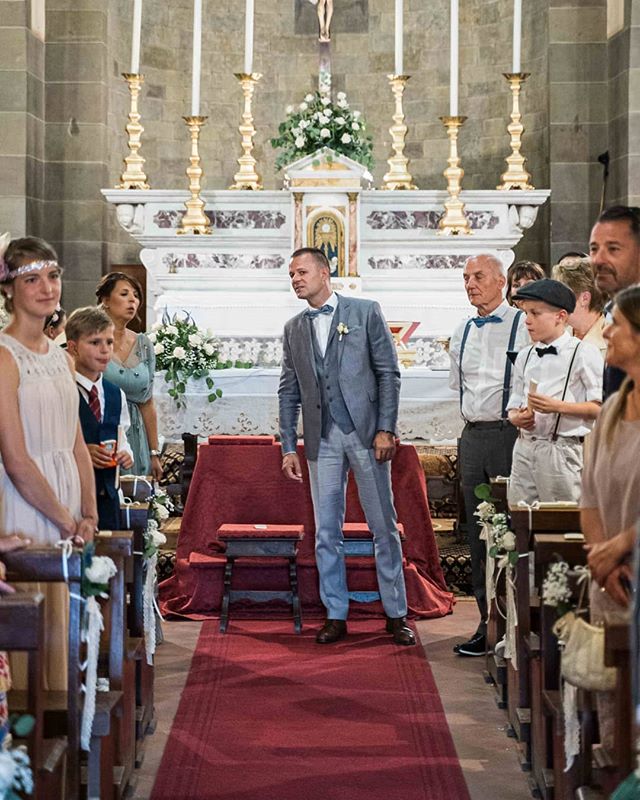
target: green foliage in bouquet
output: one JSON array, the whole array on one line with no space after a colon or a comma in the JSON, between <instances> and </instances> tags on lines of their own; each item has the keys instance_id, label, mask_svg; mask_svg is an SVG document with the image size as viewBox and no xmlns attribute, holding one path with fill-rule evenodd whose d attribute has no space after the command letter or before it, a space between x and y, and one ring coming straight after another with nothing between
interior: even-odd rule
<instances>
[{"instance_id":1,"label":"green foliage in bouquet","mask_svg":"<svg viewBox=\"0 0 640 800\"><path fill-rule=\"evenodd\" d=\"M351 110L344 92L338 92L335 105L328 94L317 92L308 94L297 107L290 106L286 109L287 117L279 126L279 136L272 139L271 143L274 148L281 150L274 165L279 170L306 155L314 153L320 148L327 147L362 164L370 170L373 166L373 140L366 130L366 123L360 112Z\"/></svg>"},{"instance_id":2,"label":"green foliage in bouquet","mask_svg":"<svg viewBox=\"0 0 640 800\"><path fill-rule=\"evenodd\" d=\"M176 313L172 318L165 312L161 323L154 325L149 337L153 344L156 357L156 368L165 373L165 380L170 386L168 393L174 400L179 409L186 407L185 395L187 380L204 378L209 392L207 399L210 404L222 396L222 389L214 389L214 382L209 373L213 370L235 367L248 368L253 365L249 362L220 361L219 357L218 344L209 332L204 332L200 330L190 315L186 311L181 319Z\"/></svg>"}]
</instances>

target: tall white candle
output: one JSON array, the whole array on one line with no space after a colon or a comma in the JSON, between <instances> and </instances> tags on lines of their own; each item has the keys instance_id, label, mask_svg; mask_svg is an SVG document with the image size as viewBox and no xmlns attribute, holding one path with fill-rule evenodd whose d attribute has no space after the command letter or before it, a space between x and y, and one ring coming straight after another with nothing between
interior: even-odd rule
<instances>
[{"instance_id":1,"label":"tall white candle","mask_svg":"<svg viewBox=\"0 0 640 800\"><path fill-rule=\"evenodd\" d=\"M244 74L251 74L253 70L253 49L254 27L254 0L246 0L245 21L245 39L244 62Z\"/></svg>"},{"instance_id":2,"label":"tall white candle","mask_svg":"<svg viewBox=\"0 0 640 800\"><path fill-rule=\"evenodd\" d=\"M514 0L513 42L513 54L512 73L518 73L521 71L521 42L522 20L522 0Z\"/></svg>"},{"instance_id":3,"label":"tall white candle","mask_svg":"<svg viewBox=\"0 0 640 800\"><path fill-rule=\"evenodd\" d=\"M459 38L459 0L451 0L450 11L450 112L450 116L458 116L458 96L459 66L458 62Z\"/></svg>"},{"instance_id":4,"label":"tall white candle","mask_svg":"<svg viewBox=\"0 0 640 800\"><path fill-rule=\"evenodd\" d=\"M403 0L395 0L395 75L403 75Z\"/></svg>"},{"instance_id":5,"label":"tall white candle","mask_svg":"<svg viewBox=\"0 0 640 800\"><path fill-rule=\"evenodd\" d=\"M134 0L133 15L132 41L131 58L131 67L130 72L133 74L138 74L140 65L141 28L142 8L142 0Z\"/></svg>"},{"instance_id":6,"label":"tall white candle","mask_svg":"<svg viewBox=\"0 0 640 800\"><path fill-rule=\"evenodd\" d=\"M201 49L202 27L202 0L194 0L193 39L192 81L192 91L191 116L198 116L200 113L200 90L201 68Z\"/></svg>"}]
</instances>

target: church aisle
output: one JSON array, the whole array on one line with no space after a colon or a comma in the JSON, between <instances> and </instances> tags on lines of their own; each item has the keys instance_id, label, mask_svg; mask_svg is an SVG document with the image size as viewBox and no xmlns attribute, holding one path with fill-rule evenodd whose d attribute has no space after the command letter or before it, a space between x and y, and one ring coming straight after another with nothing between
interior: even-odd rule
<instances>
[{"instance_id":1,"label":"church aisle","mask_svg":"<svg viewBox=\"0 0 640 800\"><path fill-rule=\"evenodd\" d=\"M515 744L505 734L506 720L504 713L496 707L491 688L486 686L482 677L483 659L460 659L453 656L450 648L473 628L476 614L475 603L463 600L456 605L454 614L442 619L420 621L417 625L422 641L426 645L430 665L433 672L472 800L498 795L503 800L524 800L529 797L525 775L519 768ZM157 651L156 702L158 724L155 734L149 738L145 760L140 771L135 800L148 800L184 685L202 624L194 622L171 622L164 624L165 642Z\"/></svg>"}]
</instances>

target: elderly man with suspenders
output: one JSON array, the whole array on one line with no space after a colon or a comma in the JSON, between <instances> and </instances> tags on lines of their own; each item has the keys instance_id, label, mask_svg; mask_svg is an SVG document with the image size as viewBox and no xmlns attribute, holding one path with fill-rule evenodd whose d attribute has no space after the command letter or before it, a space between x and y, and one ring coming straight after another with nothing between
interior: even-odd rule
<instances>
[{"instance_id":1,"label":"elderly man with suspenders","mask_svg":"<svg viewBox=\"0 0 640 800\"><path fill-rule=\"evenodd\" d=\"M480 539L480 526L474 514L479 503L474 494L475 486L499 475L509 476L513 448L518 431L508 420L507 407L512 381L512 362L507 353L515 353L530 342L524 323L524 315L519 310L508 305L504 298L506 280L502 263L494 255L482 254L468 258L463 271L466 292L470 302L477 310L477 315L460 324L451 338L449 353L451 358L450 387L459 391L461 412L465 425L461 436L459 454L462 489L471 559L473 592L480 612L480 624L468 641L454 647L454 652L462 656L484 656L486 643L487 602L485 588L485 544Z\"/></svg>"}]
</instances>

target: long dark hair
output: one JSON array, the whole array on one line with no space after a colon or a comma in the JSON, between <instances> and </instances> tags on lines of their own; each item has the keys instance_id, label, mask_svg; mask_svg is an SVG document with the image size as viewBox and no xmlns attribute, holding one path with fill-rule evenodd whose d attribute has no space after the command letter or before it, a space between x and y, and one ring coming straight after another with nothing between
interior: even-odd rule
<instances>
[{"instance_id":1,"label":"long dark hair","mask_svg":"<svg viewBox=\"0 0 640 800\"><path fill-rule=\"evenodd\" d=\"M141 286L137 279L125 273L114 271L102 277L96 288L95 293L99 303L110 296L116 285L119 281L126 281L133 289L141 304L143 300L143 291Z\"/></svg>"}]
</instances>

